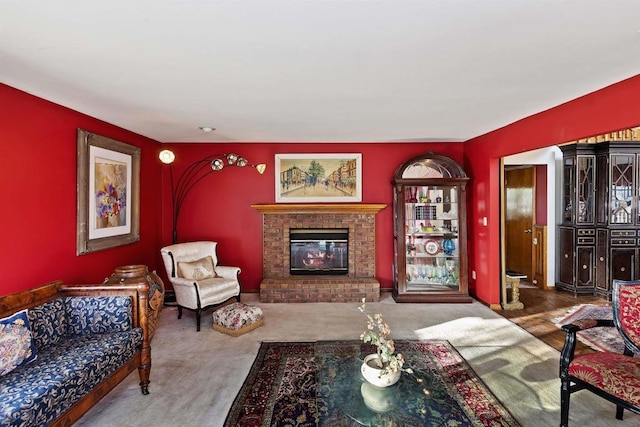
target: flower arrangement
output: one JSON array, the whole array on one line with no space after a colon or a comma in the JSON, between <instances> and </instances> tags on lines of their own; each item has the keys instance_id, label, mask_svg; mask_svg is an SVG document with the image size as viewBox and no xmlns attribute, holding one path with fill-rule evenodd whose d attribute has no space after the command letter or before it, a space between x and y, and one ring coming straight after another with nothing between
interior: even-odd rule
<instances>
[{"instance_id":1,"label":"flower arrangement","mask_svg":"<svg viewBox=\"0 0 640 427\"><path fill-rule=\"evenodd\" d=\"M401 353L395 353L395 345L393 340L389 338L390 332L389 326L384 322L383 317L380 313L372 315L367 313L365 301L363 297L362 305L357 309L367 317L367 330L362 333L360 338L363 342L372 344L377 347L377 356L376 361L377 367L382 370L380 375L386 375L386 374L404 370L407 372L412 373L411 369L402 369L405 361Z\"/></svg>"},{"instance_id":2,"label":"flower arrangement","mask_svg":"<svg viewBox=\"0 0 640 427\"><path fill-rule=\"evenodd\" d=\"M117 186L105 180L104 181L96 193L96 215L100 218L107 218L112 215L118 215L122 209L126 207L126 190L124 186Z\"/></svg>"}]
</instances>

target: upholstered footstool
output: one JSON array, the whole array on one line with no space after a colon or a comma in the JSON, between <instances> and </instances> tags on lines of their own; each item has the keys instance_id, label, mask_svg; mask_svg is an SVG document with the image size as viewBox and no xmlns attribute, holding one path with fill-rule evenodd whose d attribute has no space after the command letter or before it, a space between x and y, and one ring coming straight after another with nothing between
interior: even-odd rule
<instances>
[{"instance_id":1,"label":"upholstered footstool","mask_svg":"<svg viewBox=\"0 0 640 427\"><path fill-rule=\"evenodd\" d=\"M213 329L232 336L238 336L251 331L263 325L264 323L262 310L258 307L248 305L240 302L237 302L223 307L217 310L213 314Z\"/></svg>"}]
</instances>

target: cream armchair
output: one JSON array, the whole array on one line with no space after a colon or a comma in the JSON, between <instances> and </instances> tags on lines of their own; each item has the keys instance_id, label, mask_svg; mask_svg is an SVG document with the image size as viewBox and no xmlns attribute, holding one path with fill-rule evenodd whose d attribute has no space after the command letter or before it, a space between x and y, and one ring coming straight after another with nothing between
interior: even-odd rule
<instances>
[{"instance_id":1,"label":"cream armchair","mask_svg":"<svg viewBox=\"0 0 640 427\"><path fill-rule=\"evenodd\" d=\"M216 252L217 242L200 241L176 244L162 248L161 252L168 278L174 288L178 310L178 319L181 319L183 307L196 313L197 331L200 331L201 313L209 308L217 306L234 297L239 303L241 289L239 279L240 267L219 266Z\"/></svg>"}]
</instances>

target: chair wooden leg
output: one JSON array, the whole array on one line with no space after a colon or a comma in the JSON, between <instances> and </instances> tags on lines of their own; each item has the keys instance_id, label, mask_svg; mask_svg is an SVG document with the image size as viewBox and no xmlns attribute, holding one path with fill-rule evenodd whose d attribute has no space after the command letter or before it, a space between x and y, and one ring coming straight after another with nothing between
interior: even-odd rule
<instances>
[{"instance_id":1,"label":"chair wooden leg","mask_svg":"<svg viewBox=\"0 0 640 427\"><path fill-rule=\"evenodd\" d=\"M180 306L178 306L178 319L181 319L182 317L182 307Z\"/></svg>"},{"instance_id":2,"label":"chair wooden leg","mask_svg":"<svg viewBox=\"0 0 640 427\"><path fill-rule=\"evenodd\" d=\"M622 406L618 405L616 407L616 419L621 420L623 420L623 415L624 409Z\"/></svg>"},{"instance_id":3,"label":"chair wooden leg","mask_svg":"<svg viewBox=\"0 0 640 427\"><path fill-rule=\"evenodd\" d=\"M570 390L569 392L570 385L568 381L561 381L561 420L560 427L567 427L568 425L569 414L570 394Z\"/></svg>"},{"instance_id":4,"label":"chair wooden leg","mask_svg":"<svg viewBox=\"0 0 640 427\"><path fill-rule=\"evenodd\" d=\"M197 330L199 333L201 326L201 310L197 308L196 313Z\"/></svg>"}]
</instances>

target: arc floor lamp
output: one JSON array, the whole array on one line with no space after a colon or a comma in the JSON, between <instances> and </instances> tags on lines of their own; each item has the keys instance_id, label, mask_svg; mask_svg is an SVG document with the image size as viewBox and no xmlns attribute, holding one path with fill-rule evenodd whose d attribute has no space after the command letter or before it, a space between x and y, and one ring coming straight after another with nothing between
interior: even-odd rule
<instances>
[{"instance_id":1,"label":"arc floor lamp","mask_svg":"<svg viewBox=\"0 0 640 427\"><path fill-rule=\"evenodd\" d=\"M170 150L164 150L160 152L159 157L162 162L169 165L170 169L170 179L172 203L172 240L174 244L177 243L177 225L180 211L182 204L189 193L201 180L210 174L222 170L225 166L246 167L251 167L256 169L259 174L263 174L266 169L266 164L250 164L247 159L235 153L225 154L213 154L205 157L190 164L180 175L174 185L172 165L176 157L174 153Z\"/></svg>"}]
</instances>

